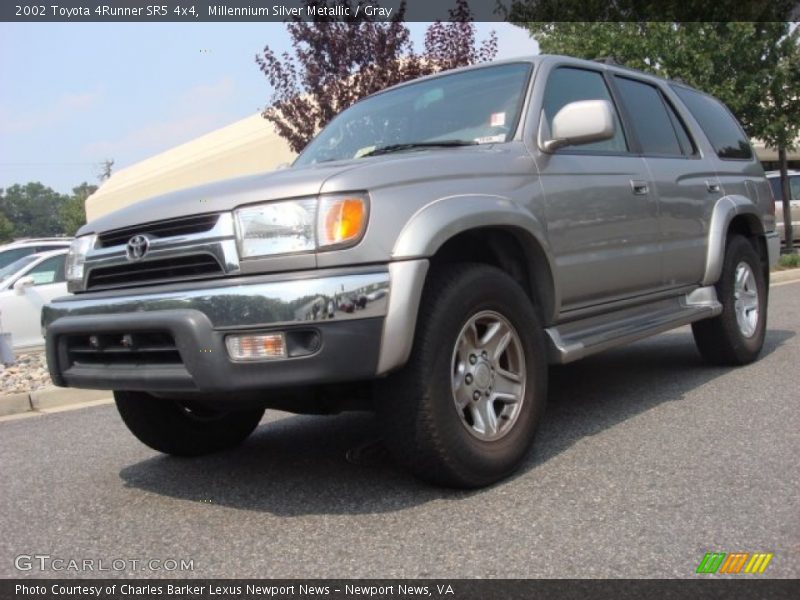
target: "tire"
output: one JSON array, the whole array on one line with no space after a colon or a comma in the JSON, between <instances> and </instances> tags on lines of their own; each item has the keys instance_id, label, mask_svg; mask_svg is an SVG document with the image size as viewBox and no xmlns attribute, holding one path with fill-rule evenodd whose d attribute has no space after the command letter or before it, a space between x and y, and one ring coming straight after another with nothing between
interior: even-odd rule
<instances>
[{"instance_id":1,"label":"tire","mask_svg":"<svg viewBox=\"0 0 800 600\"><path fill-rule=\"evenodd\" d=\"M716 317L696 322L691 326L697 348L704 359L712 364L733 366L751 363L758 357L763 346L766 328L768 289L760 258L749 241L743 236L733 235L727 245L720 279L715 286L718 298L723 306L722 313ZM737 274L741 281L737 284Z\"/></svg>"},{"instance_id":2,"label":"tire","mask_svg":"<svg viewBox=\"0 0 800 600\"><path fill-rule=\"evenodd\" d=\"M438 485L462 488L473 488L488 485L509 475L518 467L531 445L535 431L543 413L547 390L547 366L543 331L531 302L521 287L500 269L481 264L455 264L430 274L423 294L411 358L402 370L384 380L376 398L376 407L387 447L396 460L422 479ZM510 332L509 341L496 361L488 352L494 342ZM515 393L521 402L507 402L497 394L502 391ZM488 349L486 355L481 354L480 348ZM489 330L499 332L488 337ZM489 339L485 345L476 342Z\"/></svg>"},{"instance_id":3,"label":"tire","mask_svg":"<svg viewBox=\"0 0 800 600\"><path fill-rule=\"evenodd\" d=\"M162 453L186 457L203 455L235 447L247 438L257 426L264 413L263 408L221 412L172 400L158 398L143 392L115 391L114 395L118 411L129 430L144 444Z\"/></svg>"}]
</instances>

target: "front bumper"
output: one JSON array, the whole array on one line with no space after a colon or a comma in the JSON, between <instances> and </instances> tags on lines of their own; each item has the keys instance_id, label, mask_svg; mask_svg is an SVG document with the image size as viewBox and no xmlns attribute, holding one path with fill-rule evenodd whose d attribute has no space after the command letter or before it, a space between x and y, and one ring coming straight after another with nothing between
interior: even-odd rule
<instances>
[{"instance_id":1,"label":"front bumper","mask_svg":"<svg viewBox=\"0 0 800 600\"><path fill-rule=\"evenodd\" d=\"M190 283L63 297L44 307L42 318L46 333L48 366L55 385L114 390L218 392L267 389L372 378L405 362L415 321L407 319L409 307L415 316L428 261L409 261L383 266L225 279ZM287 358L244 363L230 359L224 340L228 334L252 331L265 332L280 331L298 342L301 352ZM135 343L129 347L103 345L98 349L87 348L86 342L92 334L106 340L119 340L127 334ZM158 348L136 345L135 339L157 339L165 345Z\"/></svg>"}]
</instances>

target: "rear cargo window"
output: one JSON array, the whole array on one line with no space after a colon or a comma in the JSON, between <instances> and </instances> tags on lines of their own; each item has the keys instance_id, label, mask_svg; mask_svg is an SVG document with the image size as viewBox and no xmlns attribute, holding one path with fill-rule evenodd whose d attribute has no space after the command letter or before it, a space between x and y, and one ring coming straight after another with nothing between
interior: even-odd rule
<instances>
[{"instance_id":1,"label":"rear cargo window","mask_svg":"<svg viewBox=\"0 0 800 600\"><path fill-rule=\"evenodd\" d=\"M717 100L705 94L680 86L674 85L673 89L681 99L698 122L720 158L725 159L751 159L753 155L749 140L738 123L728 110Z\"/></svg>"}]
</instances>

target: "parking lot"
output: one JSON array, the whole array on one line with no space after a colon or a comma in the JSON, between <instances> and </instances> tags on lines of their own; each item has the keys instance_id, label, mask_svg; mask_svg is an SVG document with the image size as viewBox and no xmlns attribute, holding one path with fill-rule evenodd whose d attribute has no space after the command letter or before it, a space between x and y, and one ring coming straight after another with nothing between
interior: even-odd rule
<instances>
[{"instance_id":1,"label":"parking lot","mask_svg":"<svg viewBox=\"0 0 800 600\"><path fill-rule=\"evenodd\" d=\"M427 487L383 460L367 465L350 464L345 451L373 438L375 427L369 414L348 414L332 417L295 416L270 412L257 432L237 450L201 459L184 460L161 456L140 444L126 430L112 405L0 421L0 512L0 576L92 576L98 573L15 569L15 556L41 554L73 560L126 560L120 573L134 576L261 577L692 577L705 552L774 552L774 557L763 577L800 577L800 367L800 282L772 287L768 335L761 361L741 369L708 367L700 360L687 328L551 370L550 405L533 451L519 474L484 491L457 492ZM132 567L132 560L192 560L192 573Z\"/></svg>"}]
</instances>

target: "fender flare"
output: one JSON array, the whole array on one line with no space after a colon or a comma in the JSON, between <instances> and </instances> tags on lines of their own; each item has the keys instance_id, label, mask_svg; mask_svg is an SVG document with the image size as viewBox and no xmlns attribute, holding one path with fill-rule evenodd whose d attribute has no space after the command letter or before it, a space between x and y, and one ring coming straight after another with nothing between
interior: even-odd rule
<instances>
[{"instance_id":1,"label":"fender flare","mask_svg":"<svg viewBox=\"0 0 800 600\"><path fill-rule=\"evenodd\" d=\"M728 195L719 199L714 206L710 221L705 270L702 285L706 286L715 284L721 275L725 252L728 228L732 220L739 215L752 215L758 224L760 229L759 233L763 235L764 231L758 208L749 198L739 195Z\"/></svg>"}]
</instances>

